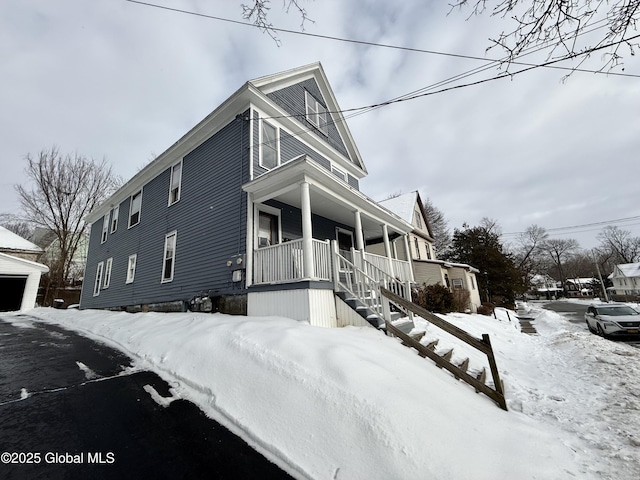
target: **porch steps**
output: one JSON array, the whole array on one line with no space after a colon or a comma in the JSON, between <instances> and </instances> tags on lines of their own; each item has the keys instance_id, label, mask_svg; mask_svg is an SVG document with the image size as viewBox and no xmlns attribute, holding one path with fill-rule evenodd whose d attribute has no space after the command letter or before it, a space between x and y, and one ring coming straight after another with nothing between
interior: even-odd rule
<instances>
[{"instance_id":1,"label":"porch steps","mask_svg":"<svg viewBox=\"0 0 640 480\"><path fill-rule=\"evenodd\" d=\"M385 320L379 316L376 312L371 309L361 300L352 296L346 292L340 291L335 294L342 299L347 305L373 326L378 329L385 330ZM400 318L400 313L396 312L391 312L391 321L396 323ZM398 328L404 329L408 328L405 326L398 326ZM410 322L411 324L409 331L413 328L413 322Z\"/></svg>"}]
</instances>

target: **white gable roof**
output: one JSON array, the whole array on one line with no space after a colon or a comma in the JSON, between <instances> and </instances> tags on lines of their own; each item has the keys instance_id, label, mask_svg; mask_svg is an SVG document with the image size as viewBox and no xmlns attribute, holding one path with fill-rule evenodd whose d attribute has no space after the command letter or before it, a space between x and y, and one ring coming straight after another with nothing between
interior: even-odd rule
<instances>
[{"instance_id":1,"label":"white gable roof","mask_svg":"<svg viewBox=\"0 0 640 480\"><path fill-rule=\"evenodd\" d=\"M381 205L393 212L408 223L412 224L413 216L417 199L417 191L416 191L405 194L378 202Z\"/></svg>"},{"instance_id":2,"label":"white gable roof","mask_svg":"<svg viewBox=\"0 0 640 480\"><path fill-rule=\"evenodd\" d=\"M640 277L640 263L629 263L627 264L621 264L617 266L623 276L630 278L635 277Z\"/></svg>"},{"instance_id":3,"label":"white gable roof","mask_svg":"<svg viewBox=\"0 0 640 480\"><path fill-rule=\"evenodd\" d=\"M42 252L42 249L33 243L14 233L4 227L0 226L0 250L25 251L29 251L38 253Z\"/></svg>"}]
</instances>

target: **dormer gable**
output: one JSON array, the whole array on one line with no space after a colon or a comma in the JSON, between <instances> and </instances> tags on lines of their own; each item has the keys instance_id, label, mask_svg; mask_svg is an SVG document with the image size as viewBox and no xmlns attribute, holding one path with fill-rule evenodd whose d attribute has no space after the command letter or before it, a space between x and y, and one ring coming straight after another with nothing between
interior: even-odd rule
<instances>
[{"instance_id":1,"label":"dormer gable","mask_svg":"<svg viewBox=\"0 0 640 480\"><path fill-rule=\"evenodd\" d=\"M367 173L366 168L351 134L322 67L320 63L314 63L309 65L255 79L248 82L266 96L300 125L298 132L301 136L307 132L328 146L343 159L357 177L362 179Z\"/></svg>"},{"instance_id":2,"label":"dormer gable","mask_svg":"<svg viewBox=\"0 0 640 480\"><path fill-rule=\"evenodd\" d=\"M424 206L417 190L409 193L401 195L378 202L383 206L399 216L414 227L414 232L419 234L429 241L433 241L433 235Z\"/></svg>"}]
</instances>

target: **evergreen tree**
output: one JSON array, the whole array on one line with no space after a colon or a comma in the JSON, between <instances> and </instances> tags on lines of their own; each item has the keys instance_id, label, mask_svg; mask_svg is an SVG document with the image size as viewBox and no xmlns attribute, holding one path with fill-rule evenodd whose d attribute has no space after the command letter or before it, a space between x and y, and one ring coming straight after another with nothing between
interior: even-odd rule
<instances>
[{"instance_id":1,"label":"evergreen tree","mask_svg":"<svg viewBox=\"0 0 640 480\"><path fill-rule=\"evenodd\" d=\"M500 240L500 232L496 223L484 218L481 226L471 227L465 224L462 229L455 229L448 255L449 260L470 265L481 271L477 274L478 286L483 300L499 304L512 305L515 300L515 296L525 290L521 276L515 265L514 260L510 254L506 253Z\"/></svg>"}]
</instances>

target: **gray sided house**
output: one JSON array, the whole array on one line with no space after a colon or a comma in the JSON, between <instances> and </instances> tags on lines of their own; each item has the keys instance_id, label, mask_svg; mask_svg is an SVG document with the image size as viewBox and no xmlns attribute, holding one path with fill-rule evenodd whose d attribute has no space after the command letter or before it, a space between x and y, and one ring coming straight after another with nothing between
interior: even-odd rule
<instances>
[{"instance_id":1,"label":"gray sided house","mask_svg":"<svg viewBox=\"0 0 640 480\"><path fill-rule=\"evenodd\" d=\"M407 282L413 279L408 258L397 259L388 242L382 256L364 252L368 239L407 236L413 226L359 192L359 180L368 174L320 64L316 63L247 82L219 107L129 181L87 219L92 225L80 308L129 309L184 308L193 297L204 296L214 299L214 310L230 313L245 313L253 316L281 315L323 326L357 324L363 320L341 299L367 296L364 283Z\"/></svg>"}]
</instances>

